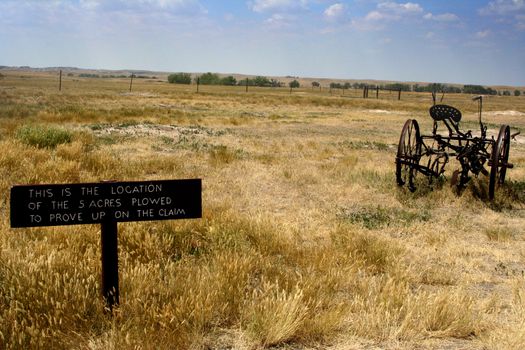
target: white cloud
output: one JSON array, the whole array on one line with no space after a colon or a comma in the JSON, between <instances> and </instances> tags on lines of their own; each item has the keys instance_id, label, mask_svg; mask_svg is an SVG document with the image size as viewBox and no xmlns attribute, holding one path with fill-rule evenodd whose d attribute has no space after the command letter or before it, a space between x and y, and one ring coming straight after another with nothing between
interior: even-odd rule
<instances>
[{"instance_id":1,"label":"white cloud","mask_svg":"<svg viewBox=\"0 0 525 350\"><path fill-rule=\"evenodd\" d=\"M78 0L74 1L68 0L39 1L33 0L20 0L16 1L10 0L0 1L0 6L8 5L14 9L22 12L28 9L50 12L62 11L66 13L75 13L85 11L104 13L109 12L135 12L139 15L147 16L149 14L162 11L163 13L188 15L197 14L204 14L208 12L198 0Z\"/></svg>"},{"instance_id":2,"label":"white cloud","mask_svg":"<svg viewBox=\"0 0 525 350\"><path fill-rule=\"evenodd\" d=\"M387 16L378 11L372 11L368 13L365 18L366 21L377 21L388 18L387 17Z\"/></svg>"},{"instance_id":3,"label":"white cloud","mask_svg":"<svg viewBox=\"0 0 525 350\"><path fill-rule=\"evenodd\" d=\"M360 30L378 30L383 29L388 22L399 21L404 19L417 17L419 15L423 12L423 8L419 4L410 2L404 3L399 3L388 1L390 2L382 2L377 5L375 10L370 11L365 17L353 20L351 25Z\"/></svg>"},{"instance_id":4,"label":"white cloud","mask_svg":"<svg viewBox=\"0 0 525 350\"><path fill-rule=\"evenodd\" d=\"M512 14L518 11L525 10L525 0L496 0L491 2L485 7L481 8L478 12L482 15L503 15Z\"/></svg>"},{"instance_id":5,"label":"white cloud","mask_svg":"<svg viewBox=\"0 0 525 350\"><path fill-rule=\"evenodd\" d=\"M200 14L207 13L207 10L202 6L198 0L116 0L112 1L100 1L100 6L109 8L117 11L121 10L140 11L168 11L172 13L188 15L189 14Z\"/></svg>"},{"instance_id":6,"label":"white cloud","mask_svg":"<svg viewBox=\"0 0 525 350\"><path fill-rule=\"evenodd\" d=\"M0 0L0 33L2 29L2 25L9 26L10 30L21 30L25 32L37 34L43 32L58 32L62 35L92 37L103 37L117 33L121 33L124 28L129 31L137 30L141 34L167 28L171 30L176 26L182 24L198 24L203 27L209 24L206 10L198 0L104 0L62 0L46 1L24 0L13 1L9 0Z\"/></svg>"},{"instance_id":7,"label":"white cloud","mask_svg":"<svg viewBox=\"0 0 525 350\"><path fill-rule=\"evenodd\" d=\"M195 7L203 8L202 7L198 0L75 0L77 1L67 0L39 1L33 0L20 0L16 1L10 0L4 0L3 3L14 3L20 7L25 5L32 6L39 6L40 8L55 9L59 8L66 9L72 9L79 8L93 10L98 8L103 9L116 9L139 8L162 9L177 9Z\"/></svg>"},{"instance_id":8,"label":"white cloud","mask_svg":"<svg viewBox=\"0 0 525 350\"><path fill-rule=\"evenodd\" d=\"M428 13L423 16L424 19L437 21L440 22L452 22L459 21L459 17L456 15L452 13L447 13L436 15L435 15L431 13Z\"/></svg>"},{"instance_id":9,"label":"white cloud","mask_svg":"<svg viewBox=\"0 0 525 350\"><path fill-rule=\"evenodd\" d=\"M282 13L306 8L309 0L255 0L248 2L249 7L255 12L262 13Z\"/></svg>"},{"instance_id":10,"label":"white cloud","mask_svg":"<svg viewBox=\"0 0 525 350\"><path fill-rule=\"evenodd\" d=\"M97 8L100 4L100 1L96 0L80 0L80 2L79 3L82 8L89 10L93 10Z\"/></svg>"},{"instance_id":11,"label":"white cloud","mask_svg":"<svg viewBox=\"0 0 525 350\"><path fill-rule=\"evenodd\" d=\"M521 31L525 30L525 0L496 0L494 1L490 1L488 5L478 10L478 13L483 16L494 16L499 17L499 20L503 20L503 19L509 23L512 23L517 30Z\"/></svg>"},{"instance_id":12,"label":"white cloud","mask_svg":"<svg viewBox=\"0 0 525 350\"><path fill-rule=\"evenodd\" d=\"M478 39L482 39L486 38L491 34L490 30L483 30L485 31L480 31L476 33L475 32L475 37Z\"/></svg>"},{"instance_id":13,"label":"white cloud","mask_svg":"<svg viewBox=\"0 0 525 350\"><path fill-rule=\"evenodd\" d=\"M278 28L289 27L296 18L293 16L284 14L276 13L278 14L274 14L269 18L264 21L268 25L273 28Z\"/></svg>"},{"instance_id":14,"label":"white cloud","mask_svg":"<svg viewBox=\"0 0 525 350\"><path fill-rule=\"evenodd\" d=\"M377 8L385 12L393 14L402 15L412 13L421 13L423 10L420 5L416 3L412 3L408 2L403 4L394 2L384 2L379 4L378 4Z\"/></svg>"},{"instance_id":15,"label":"white cloud","mask_svg":"<svg viewBox=\"0 0 525 350\"><path fill-rule=\"evenodd\" d=\"M525 31L525 15L517 15L516 18L517 23L515 25L516 29L521 31Z\"/></svg>"},{"instance_id":16,"label":"white cloud","mask_svg":"<svg viewBox=\"0 0 525 350\"><path fill-rule=\"evenodd\" d=\"M346 6L341 3L337 3L330 6L324 11L324 18L330 21L337 21L342 19L345 15L346 11Z\"/></svg>"},{"instance_id":17,"label":"white cloud","mask_svg":"<svg viewBox=\"0 0 525 350\"><path fill-rule=\"evenodd\" d=\"M417 3L412 3L408 2L403 4L402 3L388 2L382 2L377 5L377 9L368 13L365 17L365 20L369 21L388 20L400 20L405 17L414 15L423 12L423 8Z\"/></svg>"}]
</instances>

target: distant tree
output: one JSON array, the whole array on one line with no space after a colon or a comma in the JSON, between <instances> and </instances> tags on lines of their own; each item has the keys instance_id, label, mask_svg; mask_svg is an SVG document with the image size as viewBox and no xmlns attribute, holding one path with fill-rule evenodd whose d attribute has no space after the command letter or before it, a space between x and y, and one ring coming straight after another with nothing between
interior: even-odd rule
<instances>
[{"instance_id":1,"label":"distant tree","mask_svg":"<svg viewBox=\"0 0 525 350\"><path fill-rule=\"evenodd\" d=\"M484 94L486 93L486 89L482 86L478 85L464 85L463 90L464 93L471 94Z\"/></svg>"},{"instance_id":2,"label":"distant tree","mask_svg":"<svg viewBox=\"0 0 525 350\"><path fill-rule=\"evenodd\" d=\"M344 89L349 89L353 86L348 82L345 82L343 86Z\"/></svg>"},{"instance_id":3,"label":"distant tree","mask_svg":"<svg viewBox=\"0 0 525 350\"><path fill-rule=\"evenodd\" d=\"M254 78L254 84L255 86L264 87L271 86L270 80L266 77L262 76L258 76Z\"/></svg>"},{"instance_id":4,"label":"distant tree","mask_svg":"<svg viewBox=\"0 0 525 350\"><path fill-rule=\"evenodd\" d=\"M320 87L320 83L316 81L314 81L311 83L313 89L315 87Z\"/></svg>"},{"instance_id":5,"label":"distant tree","mask_svg":"<svg viewBox=\"0 0 525 350\"><path fill-rule=\"evenodd\" d=\"M275 79L270 79L270 82L269 83L271 87L279 87L283 84L281 82Z\"/></svg>"},{"instance_id":6,"label":"distant tree","mask_svg":"<svg viewBox=\"0 0 525 350\"><path fill-rule=\"evenodd\" d=\"M233 86L237 84L237 82L236 78L230 75L230 76L225 77L221 79L221 85L224 85Z\"/></svg>"},{"instance_id":7,"label":"distant tree","mask_svg":"<svg viewBox=\"0 0 525 350\"><path fill-rule=\"evenodd\" d=\"M503 95L506 96L511 96L511 95L510 91L505 90L504 92L503 90Z\"/></svg>"},{"instance_id":8,"label":"distant tree","mask_svg":"<svg viewBox=\"0 0 525 350\"><path fill-rule=\"evenodd\" d=\"M515 90L514 92L514 96L520 96L521 95L521 91L519 90Z\"/></svg>"},{"instance_id":9,"label":"distant tree","mask_svg":"<svg viewBox=\"0 0 525 350\"><path fill-rule=\"evenodd\" d=\"M191 84L192 79L190 73L184 73L180 72L178 73L170 74L168 77L168 81L169 83L180 84Z\"/></svg>"},{"instance_id":10,"label":"distant tree","mask_svg":"<svg viewBox=\"0 0 525 350\"><path fill-rule=\"evenodd\" d=\"M426 92L447 93L461 93L462 89L458 87L448 85L439 83L434 83L422 86L415 84L412 87L412 91L417 92Z\"/></svg>"},{"instance_id":11,"label":"distant tree","mask_svg":"<svg viewBox=\"0 0 525 350\"><path fill-rule=\"evenodd\" d=\"M445 86L445 92L450 93L460 93L462 92L460 88L456 86L447 86L449 85Z\"/></svg>"},{"instance_id":12,"label":"distant tree","mask_svg":"<svg viewBox=\"0 0 525 350\"><path fill-rule=\"evenodd\" d=\"M339 83L332 82L331 84L330 82L330 88L334 89L337 88L342 88L342 85Z\"/></svg>"},{"instance_id":13,"label":"distant tree","mask_svg":"<svg viewBox=\"0 0 525 350\"><path fill-rule=\"evenodd\" d=\"M198 78L199 79L199 83L203 85L219 85L221 81L220 77L216 74L215 73L207 72L195 78L196 82Z\"/></svg>"},{"instance_id":14,"label":"distant tree","mask_svg":"<svg viewBox=\"0 0 525 350\"><path fill-rule=\"evenodd\" d=\"M411 86L407 84L398 83L395 83L391 84L386 84L385 87L387 89L393 90L410 91L411 87Z\"/></svg>"},{"instance_id":15,"label":"distant tree","mask_svg":"<svg viewBox=\"0 0 525 350\"><path fill-rule=\"evenodd\" d=\"M298 88L300 87L300 83L296 80L294 79L293 81L289 82L289 87L292 88Z\"/></svg>"},{"instance_id":16,"label":"distant tree","mask_svg":"<svg viewBox=\"0 0 525 350\"><path fill-rule=\"evenodd\" d=\"M249 78L247 78L240 80L238 83L238 85L242 86L246 86L246 85L250 86L254 86L255 85L254 80Z\"/></svg>"},{"instance_id":17,"label":"distant tree","mask_svg":"<svg viewBox=\"0 0 525 350\"><path fill-rule=\"evenodd\" d=\"M79 77L92 78L99 78L101 77L97 74L86 73L83 73L79 74Z\"/></svg>"},{"instance_id":18,"label":"distant tree","mask_svg":"<svg viewBox=\"0 0 525 350\"><path fill-rule=\"evenodd\" d=\"M477 85L464 85L463 89L463 93L472 94L479 94L494 95L498 94L498 91L494 90L491 88L487 88L483 86Z\"/></svg>"}]
</instances>

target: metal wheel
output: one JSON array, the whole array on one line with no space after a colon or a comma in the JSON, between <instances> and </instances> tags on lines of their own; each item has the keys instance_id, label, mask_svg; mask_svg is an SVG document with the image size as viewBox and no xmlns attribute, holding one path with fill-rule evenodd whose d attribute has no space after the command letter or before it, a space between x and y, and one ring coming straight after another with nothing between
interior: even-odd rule
<instances>
[{"instance_id":1,"label":"metal wheel","mask_svg":"<svg viewBox=\"0 0 525 350\"><path fill-rule=\"evenodd\" d=\"M509 167L508 163L510 143L510 128L506 125L501 125L496 143L494 143L491 156L491 166L489 184L489 199L494 200L495 190L496 186L504 183L507 167Z\"/></svg>"},{"instance_id":2,"label":"metal wheel","mask_svg":"<svg viewBox=\"0 0 525 350\"><path fill-rule=\"evenodd\" d=\"M408 183L408 189L413 193L416 189L414 181L417 173L422 151L422 141L417 121L409 118L404 125L401 134L396 157L396 178L398 186L402 186Z\"/></svg>"},{"instance_id":3,"label":"metal wheel","mask_svg":"<svg viewBox=\"0 0 525 350\"><path fill-rule=\"evenodd\" d=\"M430 157L427 166L429 170L430 170L428 175L429 179L429 184L431 184L434 178L438 179L444 172L444 168L447 163L449 158L447 154L443 153L444 154L436 154Z\"/></svg>"}]
</instances>

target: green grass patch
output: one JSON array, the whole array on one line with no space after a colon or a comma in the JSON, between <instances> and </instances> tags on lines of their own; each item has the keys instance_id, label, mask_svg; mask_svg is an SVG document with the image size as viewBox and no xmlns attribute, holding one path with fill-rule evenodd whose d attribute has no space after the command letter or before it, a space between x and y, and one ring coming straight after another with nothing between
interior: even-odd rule
<instances>
[{"instance_id":1,"label":"green grass patch","mask_svg":"<svg viewBox=\"0 0 525 350\"><path fill-rule=\"evenodd\" d=\"M342 141L344 142L339 142L337 145L343 148L348 149L360 149L358 150L365 149L372 150L387 151L391 149L395 149L395 145L387 144L382 142L372 141Z\"/></svg>"},{"instance_id":2,"label":"green grass patch","mask_svg":"<svg viewBox=\"0 0 525 350\"><path fill-rule=\"evenodd\" d=\"M70 143L73 137L72 133L64 129L55 127L47 127L35 125L26 125L17 129L15 137L23 143L27 145L34 146L40 148L54 148L61 144Z\"/></svg>"},{"instance_id":3,"label":"green grass patch","mask_svg":"<svg viewBox=\"0 0 525 350\"><path fill-rule=\"evenodd\" d=\"M363 226L368 229L378 229L394 225L409 225L415 222L420 221L427 222L431 217L429 210L409 210L394 208L389 208L378 206L377 207L371 206L369 207L345 208L341 208L337 215L340 220Z\"/></svg>"}]
</instances>

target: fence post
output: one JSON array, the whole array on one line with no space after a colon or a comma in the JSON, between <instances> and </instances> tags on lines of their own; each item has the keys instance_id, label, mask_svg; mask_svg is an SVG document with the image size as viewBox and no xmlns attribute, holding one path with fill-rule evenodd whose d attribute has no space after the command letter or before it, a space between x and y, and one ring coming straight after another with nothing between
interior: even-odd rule
<instances>
[{"instance_id":1,"label":"fence post","mask_svg":"<svg viewBox=\"0 0 525 350\"><path fill-rule=\"evenodd\" d=\"M401 89L399 89L398 92L398 100L401 100Z\"/></svg>"},{"instance_id":2,"label":"fence post","mask_svg":"<svg viewBox=\"0 0 525 350\"><path fill-rule=\"evenodd\" d=\"M133 91L132 90L132 86L134 74L132 72L131 77L129 89L129 92Z\"/></svg>"},{"instance_id":3,"label":"fence post","mask_svg":"<svg viewBox=\"0 0 525 350\"><path fill-rule=\"evenodd\" d=\"M60 70L59 75L59 91L61 91L62 81L62 70Z\"/></svg>"},{"instance_id":4,"label":"fence post","mask_svg":"<svg viewBox=\"0 0 525 350\"><path fill-rule=\"evenodd\" d=\"M377 85L376 90L376 99L380 98L379 97L379 88Z\"/></svg>"}]
</instances>

